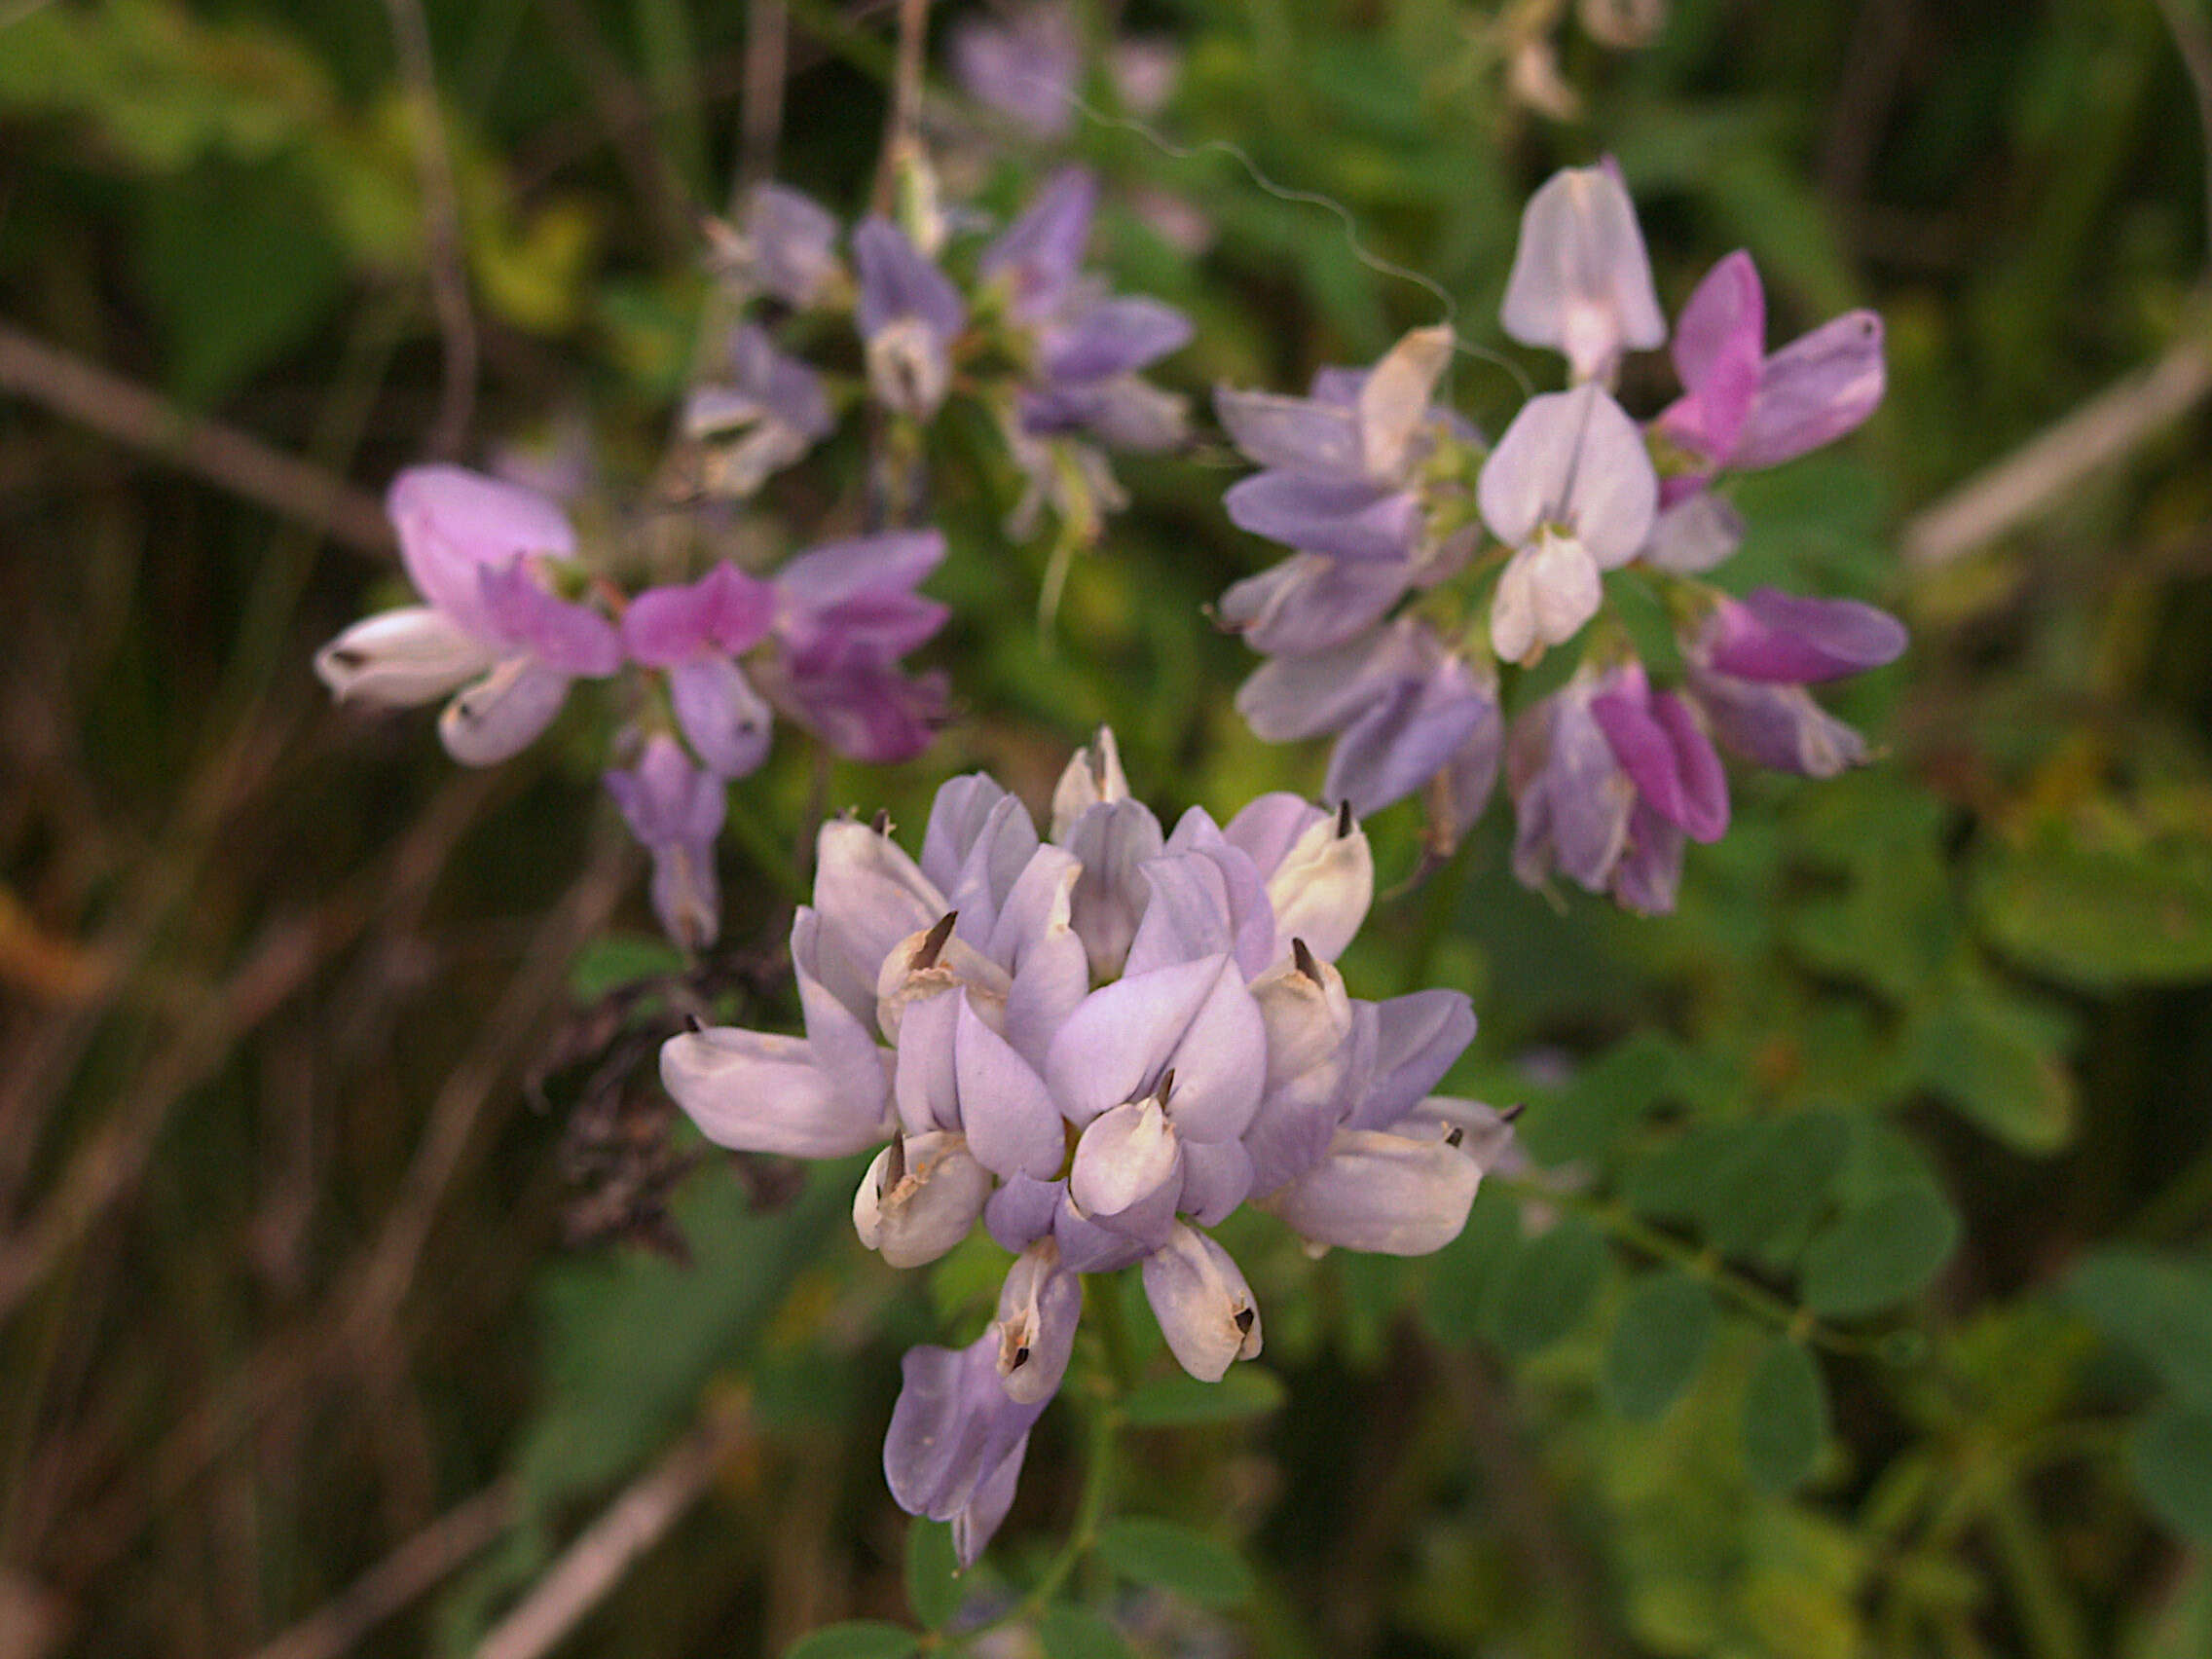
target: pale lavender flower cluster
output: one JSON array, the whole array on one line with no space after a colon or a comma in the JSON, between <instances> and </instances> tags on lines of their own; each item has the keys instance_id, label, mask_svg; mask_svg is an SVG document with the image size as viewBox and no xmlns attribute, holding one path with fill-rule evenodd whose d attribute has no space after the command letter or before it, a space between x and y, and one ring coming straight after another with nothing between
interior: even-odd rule
<instances>
[{"instance_id":1,"label":"pale lavender flower cluster","mask_svg":"<svg viewBox=\"0 0 2212 1659\"><path fill-rule=\"evenodd\" d=\"M1373 893L1370 849L1348 813L1272 793L1221 824L1195 808L1169 831L1128 792L1110 732L1060 778L1046 839L1019 801L982 773L952 780L938 793L917 863L878 825L839 819L821 830L813 903L797 910L790 940L805 1036L714 1027L675 1038L662 1050L663 1082L711 1140L745 1151L831 1159L881 1146L853 1202L859 1237L898 1268L938 1260L980 1225L1013 1256L993 1324L966 1348L913 1348L885 1445L889 1488L907 1511L953 1524L960 1560L974 1562L1011 1504L1029 1431L1067 1368L1083 1302L1082 1275L1135 1266L1172 1354L1195 1377L1211 1382L1261 1348L1260 1313L1238 1266L1205 1232L1251 1200L1314 1245L1409 1255L1433 1252L1456 1236L1506 1131L1490 1108L1429 1092L1473 1036L1476 1019L1464 995L1438 989L1375 1003L1351 997L1333 962L1359 929Z\"/></svg>"},{"instance_id":2,"label":"pale lavender flower cluster","mask_svg":"<svg viewBox=\"0 0 2212 1659\"><path fill-rule=\"evenodd\" d=\"M980 247L955 230L969 219L934 209L935 184L924 177L910 194L922 204L901 218L867 216L849 235L850 270L837 258L837 224L826 210L786 186L756 190L739 226L719 228L719 269L743 298L772 301L791 312L847 314L860 340L868 392L879 405L918 428L929 425L955 392L973 397L990 414L1029 490L1013 516L1015 534L1026 535L1044 506L1092 539L1103 513L1124 503L1106 461L1106 451L1157 451L1180 443L1188 427L1183 400L1143 381L1139 373L1187 343L1192 330L1185 316L1154 299L1113 296L1083 265L1097 203L1096 178L1072 166L1054 174L1023 213ZM757 323L748 322L731 341L729 379L693 396L686 429L714 445L702 481L724 494L745 495L820 440L831 424L823 378L810 366L781 352Z\"/></svg>"},{"instance_id":3,"label":"pale lavender flower cluster","mask_svg":"<svg viewBox=\"0 0 2212 1659\"><path fill-rule=\"evenodd\" d=\"M946 709L942 675L906 676L898 661L941 627L946 609L913 591L944 555L937 532L895 533L835 541L798 554L765 579L723 561L695 582L649 587L630 597L581 563L575 531L559 503L535 490L450 465L403 471L387 496L405 570L423 603L379 613L350 627L316 655L316 672L340 699L399 708L447 699L438 729L448 753L466 765L491 765L514 756L544 731L561 710L572 681L634 676L652 714L624 742L639 751L634 764L607 773L607 789L654 862L654 906L671 937L693 948L713 941L719 926L713 845L723 822L725 782L748 775L765 760L778 710L851 757L883 763L918 755Z\"/></svg>"},{"instance_id":4,"label":"pale lavender flower cluster","mask_svg":"<svg viewBox=\"0 0 2212 1659\"><path fill-rule=\"evenodd\" d=\"M1293 548L1293 557L1225 593L1217 616L1270 658L1242 686L1237 705L1256 734L1272 742L1335 735L1325 792L1363 815L1425 789L1433 838L1449 848L1485 808L1502 760L1518 822L1513 868L1530 886L1558 871L1639 911L1673 907L1686 839L1714 840L1729 823L1727 784L1714 742L1757 764L1825 778L1865 757L1862 739L1815 705L1805 686L1891 662L1904 647L1902 626L1869 606L1757 591L1739 601L1697 579L1735 551L1745 527L1715 485L1732 473L1775 465L1852 431L1884 394L1882 329L1873 313L1851 313L1768 354L1762 290L1749 254L1732 253L1694 291L1675 328L1673 357L1684 393L1641 427L1610 392L1625 352L1659 349L1669 337L1631 200L1611 165L1558 173L1529 203L1501 311L1506 334L1566 357L1571 388L1531 397L1492 446L1433 396L1455 345L1444 329L1416 330L1367 372L1323 370L1306 399L1221 388L1216 407L1232 438L1264 470L1231 489L1225 504L1238 526ZM1607 574L1634 567L1660 589L1675 619L1685 673L1678 687L1655 688L1622 627L1591 629L1569 683L1505 719L1498 666L1530 666L1604 616Z\"/></svg>"}]
</instances>

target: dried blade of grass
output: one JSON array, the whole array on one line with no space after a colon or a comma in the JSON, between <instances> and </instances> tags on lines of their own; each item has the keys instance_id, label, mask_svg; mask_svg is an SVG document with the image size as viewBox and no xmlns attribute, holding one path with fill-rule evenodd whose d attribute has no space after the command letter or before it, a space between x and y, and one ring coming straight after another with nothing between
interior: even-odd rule
<instances>
[{"instance_id":1,"label":"dried blade of grass","mask_svg":"<svg viewBox=\"0 0 2212 1659\"><path fill-rule=\"evenodd\" d=\"M477 1647L475 1659L538 1659L556 1646L619 1582L635 1561L652 1547L709 1489L722 1460L751 1431L744 1414L733 1410L703 1422L621 1493L556 1561L551 1568Z\"/></svg>"},{"instance_id":2,"label":"dried blade of grass","mask_svg":"<svg viewBox=\"0 0 2212 1659\"><path fill-rule=\"evenodd\" d=\"M356 553L381 560L391 558L397 545L377 498L334 474L302 461L218 421L190 415L153 391L0 322L0 389L93 429L129 447L171 462L233 495L269 508L279 516L326 530L331 538Z\"/></svg>"},{"instance_id":3,"label":"dried blade of grass","mask_svg":"<svg viewBox=\"0 0 2212 1659\"><path fill-rule=\"evenodd\" d=\"M514 1512L513 1481L503 1478L456 1506L403 1543L332 1601L253 1652L249 1659L339 1659L381 1624L404 1610L497 1537Z\"/></svg>"}]
</instances>

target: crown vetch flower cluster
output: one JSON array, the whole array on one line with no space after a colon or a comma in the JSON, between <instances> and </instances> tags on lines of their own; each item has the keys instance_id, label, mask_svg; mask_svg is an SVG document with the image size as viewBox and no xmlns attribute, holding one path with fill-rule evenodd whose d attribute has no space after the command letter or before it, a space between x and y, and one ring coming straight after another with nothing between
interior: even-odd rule
<instances>
[{"instance_id":1,"label":"crown vetch flower cluster","mask_svg":"<svg viewBox=\"0 0 2212 1659\"><path fill-rule=\"evenodd\" d=\"M1695 289L1674 331L1673 357L1684 393L1641 427L1608 390L1625 352L1663 346L1669 336L1629 196L1610 164L1555 174L1530 201L1501 310L1506 333L1567 358L1571 388L1530 397L1493 446L1433 395L1454 346L1444 329L1416 330L1366 373L1324 369L1306 399L1220 388L1216 407L1232 438L1263 470L1229 491L1226 508L1239 527L1292 547L1292 558L1227 590L1217 616L1270 658L1241 687L1237 705L1258 736L1274 742L1335 734L1326 790L1363 815L1426 788L1433 835L1447 847L1483 812L1502 760L1518 822L1513 868L1530 886L1558 871L1639 911L1673 907L1686 839L1715 840L1730 820L1725 777L1714 741L1758 765L1826 777L1865 757L1862 739L1818 708L1804 687L1892 661L1904 647L1903 628L1871 606L1756 591L1739 601L1697 579L1735 551L1744 526L1715 485L1732 473L1775 465L1850 432L1873 411L1885 389L1880 319L1857 311L1768 354L1762 290L1749 253L1732 253ZM1607 574L1634 567L1661 591L1675 622L1684 672L1677 687L1654 688L1624 629L1605 618ZM1528 665L1589 631L1570 682L1505 719L1497 665Z\"/></svg>"},{"instance_id":2,"label":"crown vetch flower cluster","mask_svg":"<svg viewBox=\"0 0 2212 1659\"><path fill-rule=\"evenodd\" d=\"M799 193L774 184L755 191L739 225L717 227L719 270L742 301L772 304L804 327L843 319L859 337L868 396L916 430L928 427L954 394L972 396L989 413L1028 488L1011 522L1024 535L1047 505L1084 539L1095 539L1102 514L1123 504L1105 452L1161 450L1181 442L1188 426L1183 399L1143 382L1139 373L1189 341L1189 319L1157 300L1114 295L1082 266L1097 203L1097 180L1084 167L1056 171L1022 214L986 242L962 233L975 216L936 210L934 179L921 175L909 195L919 204L897 220L872 214L850 232L850 270L836 256L836 220ZM748 495L772 471L802 454L828 430L823 375L779 350L757 322L747 321L731 340L730 377L692 400L687 429L719 446L701 473L708 489Z\"/></svg>"},{"instance_id":3,"label":"crown vetch flower cluster","mask_svg":"<svg viewBox=\"0 0 2212 1659\"><path fill-rule=\"evenodd\" d=\"M551 724L575 680L632 679L643 714L616 735L606 788L654 862L654 906L671 937L693 948L716 937L714 844L727 807L722 788L764 762L778 713L850 758L890 763L920 754L949 706L942 674L906 675L900 660L934 636L948 612L914 590L945 555L938 531L902 529L822 542L764 576L721 557L694 580L625 590L620 547L585 557L567 514L551 497L517 483L444 464L403 471L387 497L406 571L422 602L350 627L317 656L317 672L339 696L384 707L448 701L438 729L456 759L481 766L511 758ZM972 256L966 292L934 257L949 235L942 215L919 214L908 228L875 216L854 227L842 258L838 221L801 194L773 184L754 192L738 225L713 227L718 266L743 304L716 366L685 399L678 428L703 497L744 499L834 433L840 407L870 396L913 436L958 389L987 406L1029 488L1015 519L1025 526L1048 503L1088 538L1119 498L1103 450L1164 448L1184 435L1183 402L1142 382L1138 372L1188 339L1188 320L1155 300L1113 296L1081 267L1097 197L1091 175L1074 167L1054 175L1030 209ZM843 384L784 348L771 324L819 335L823 317L849 322L861 349L866 384ZM696 539L712 558L725 526L702 511Z\"/></svg>"},{"instance_id":4,"label":"crown vetch flower cluster","mask_svg":"<svg viewBox=\"0 0 2212 1659\"><path fill-rule=\"evenodd\" d=\"M387 495L405 571L424 603L376 614L349 628L317 653L316 672L340 698L391 708L447 700L438 730L448 753L466 765L493 765L518 755L554 720L573 681L634 676L666 723L631 739L640 758L607 774L607 785L629 825L654 857L654 906L673 939L697 947L717 933L712 843L722 823L725 781L750 774L766 758L776 710L853 758L889 762L920 753L946 708L942 675L905 676L897 662L942 626L946 608L913 591L943 556L943 538L933 530L850 538L802 552L766 579L722 561L695 582L648 587L629 597L581 562L575 533L562 507L536 490L440 464L403 471Z\"/></svg>"},{"instance_id":5,"label":"crown vetch flower cluster","mask_svg":"<svg viewBox=\"0 0 2212 1659\"><path fill-rule=\"evenodd\" d=\"M1489 1108L1429 1093L1475 1031L1467 997L1439 989L1374 1003L1351 997L1333 962L1363 922L1374 880L1367 839L1350 817L1282 793L1262 796L1223 825L1194 808L1169 831L1129 793L1109 732L1060 778L1046 839L1019 801L982 773L952 780L938 793L917 862L881 826L840 819L821 830L813 903L797 911L790 940L806 1035L712 1028L674 1038L662 1051L663 1082L711 1140L738 1149L822 1159L879 1147L853 1202L859 1237L896 1267L940 1258L980 1223L1014 1256L993 1325L966 1348L914 1348L885 1444L888 1484L905 1509L953 1523L961 1560L974 1561L1010 1505L1028 1432L1066 1370L1083 1301L1080 1275L1136 1266L1172 1353L1193 1376L1211 1382L1261 1348L1260 1313L1236 1263L1204 1232L1251 1200L1316 1245L1401 1254L1429 1253L1456 1236L1502 1134Z\"/></svg>"}]
</instances>

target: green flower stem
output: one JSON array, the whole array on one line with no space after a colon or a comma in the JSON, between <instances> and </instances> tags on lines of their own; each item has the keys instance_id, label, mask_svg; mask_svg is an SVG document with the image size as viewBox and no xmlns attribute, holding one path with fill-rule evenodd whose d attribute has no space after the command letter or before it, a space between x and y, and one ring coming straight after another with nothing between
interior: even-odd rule
<instances>
[{"instance_id":1,"label":"green flower stem","mask_svg":"<svg viewBox=\"0 0 2212 1659\"><path fill-rule=\"evenodd\" d=\"M1560 1192L1532 1182L1491 1177L1518 1197L1580 1214L1607 1231L1618 1240L1646 1255L1674 1264L1788 1337L1836 1354L1862 1357L1872 1351L1869 1345L1824 1324L1811 1312L1730 1267L1716 1250L1679 1239L1639 1219L1619 1200Z\"/></svg>"},{"instance_id":2,"label":"green flower stem","mask_svg":"<svg viewBox=\"0 0 2212 1659\"><path fill-rule=\"evenodd\" d=\"M771 882L785 899L797 904L808 902L807 886L795 862L763 816L740 808L725 817L725 830L740 844L746 856L759 873Z\"/></svg>"},{"instance_id":3,"label":"green flower stem","mask_svg":"<svg viewBox=\"0 0 2212 1659\"><path fill-rule=\"evenodd\" d=\"M2087 1652L2077 1609L2064 1595L2047 1541L2015 1481L1993 1481L1984 1505L1988 1529L2001 1570L2009 1585L2030 1651L2038 1659L2083 1659Z\"/></svg>"},{"instance_id":4,"label":"green flower stem","mask_svg":"<svg viewBox=\"0 0 2212 1659\"><path fill-rule=\"evenodd\" d=\"M1082 1486L1070 1533L1029 1591L1009 1608L981 1624L955 1634L932 1632L919 1644L928 1651L950 1644L955 1650L991 1630L1035 1619L1053 1601L1076 1568L1094 1549L1108 1511L1113 1487L1118 1435L1124 1421L1121 1401L1130 1385L1129 1349L1121 1309L1117 1274L1086 1274L1087 1306L1102 1337L1104 1366L1092 1366L1087 1393L1088 1419Z\"/></svg>"}]
</instances>

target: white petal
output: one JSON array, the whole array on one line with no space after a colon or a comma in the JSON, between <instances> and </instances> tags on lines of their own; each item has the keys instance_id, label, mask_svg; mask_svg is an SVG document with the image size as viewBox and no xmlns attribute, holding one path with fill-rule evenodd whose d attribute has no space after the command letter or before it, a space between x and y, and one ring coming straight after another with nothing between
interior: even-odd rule
<instances>
[{"instance_id":1,"label":"white petal","mask_svg":"<svg viewBox=\"0 0 2212 1659\"><path fill-rule=\"evenodd\" d=\"M352 625L323 647L314 658L314 671L339 700L357 700L380 707L411 707L441 698L493 665L493 652L430 607L407 607L373 615Z\"/></svg>"},{"instance_id":2,"label":"white petal","mask_svg":"<svg viewBox=\"0 0 2212 1659\"><path fill-rule=\"evenodd\" d=\"M1145 1290L1172 1353L1192 1376L1206 1382L1220 1382L1235 1359L1256 1357L1262 1348L1262 1334L1256 1305L1240 1271L1225 1250L1212 1239L1178 1222L1164 1246L1144 1260L1142 1274Z\"/></svg>"},{"instance_id":3,"label":"white petal","mask_svg":"<svg viewBox=\"0 0 2212 1659\"><path fill-rule=\"evenodd\" d=\"M458 762L474 766L497 764L521 752L550 724L564 703L571 678L527 656L507 659L480 681L461 691L440 715L439 733L445 748Z\"/></svg>"}]
</instances>

